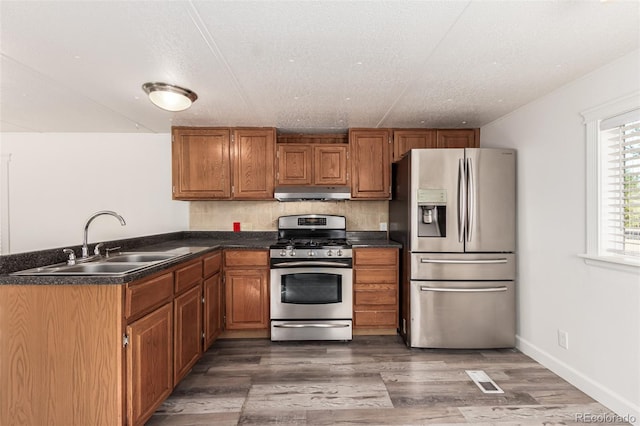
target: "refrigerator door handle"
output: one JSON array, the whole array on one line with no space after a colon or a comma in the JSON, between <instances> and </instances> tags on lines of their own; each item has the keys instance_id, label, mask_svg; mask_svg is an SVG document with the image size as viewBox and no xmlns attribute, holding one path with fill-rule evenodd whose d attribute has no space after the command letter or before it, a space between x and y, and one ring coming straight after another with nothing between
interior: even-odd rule
<instances>
[{"instance_id":1,"label":"refrigerator door handle","mask_svg":"<svg viewBox=\"0 0 640 426\"><path fill-rule=\"evenodd\" d=\"M448 264L505 264L509 262L506 258L486 259L467 260L449 259L424 259L420 259L421 263Z\"/></svg>"},{"instance_id":2,"label":"refrigerator door handle","mask_svg":"<svg viewBox=\"0 0 640 426\"><path fill-rule=\"evenodd\" d=\"M507 291L507 286L501 287L477 288L476 289L470 288L449 288L431 287L427 287L421 286L420 290L424 292L442 292L465 293L476 293L480 292L484 293L489 292L502 292Z\"/></svg>"},{"instance_id":3,"label":"refrigerator door handle","mask_svg":"<svg viewBox=\"0 0 640 426\"><path fill-rule=\"evenodd\" d=\"M475 184L471 158L466 158L467 166L466 170L467 184L467 206L466 223L465 227L466 231L466 241L470 243L472 236L472 231L474 226L475 204L476 203L475 196Z\"/></svg>"},{"instance_id":4,"label":"refrigerator door handle","mask_svg":"<svg viewBox=\"0 0 640 426\"><path fill-rule=\"evenodd\" d=\"M458 239L460 243L463 243L465 233L464 229L466 218L465 219L466 207L466 193L465 189L466 185L466 179L464 161L463 159L459 159L458 180Z\"/></svg>"}]
</instances>

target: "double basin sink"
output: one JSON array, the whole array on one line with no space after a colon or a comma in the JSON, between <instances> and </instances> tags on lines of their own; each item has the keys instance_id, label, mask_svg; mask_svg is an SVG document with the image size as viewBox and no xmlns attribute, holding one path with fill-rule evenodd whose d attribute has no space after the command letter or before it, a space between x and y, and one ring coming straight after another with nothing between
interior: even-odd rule
<instances>
[{"instance_id":1,"label":"double basin sink","mask_svg":"<svg viewBox=\"0 0 640 426\"><path fill-rule=\"evenodd\" d=\"M71 265L65 263L61 263L29 269L12 273L11 275L25 275L23 276L35 275L123 275L135 272L151 267L160 265L191 254L192 250L185 248L161 252L122 252L106 257L101 256L93 260Z\"/></svg>"}]
</instances>

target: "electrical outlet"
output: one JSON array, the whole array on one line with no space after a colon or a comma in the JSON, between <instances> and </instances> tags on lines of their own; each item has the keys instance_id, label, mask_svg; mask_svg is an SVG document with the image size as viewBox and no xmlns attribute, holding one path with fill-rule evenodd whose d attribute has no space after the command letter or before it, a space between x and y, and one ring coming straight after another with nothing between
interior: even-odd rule
<instances>
[{"instance_id":1,"label":"electrical outlet","mask_svg":"<svg viewBox=\"0 0 640 426\"><path fill-rule=\"evenodd\" d=\"M380 222L379 225L379 230L382 231L387 231L387 223L385 222Z\"/></svg>"},{"instance_id":2,"label":"electrical outlet","mask_svg":"<svg viewBox=\"0 0 640 426\"><path fill-rule=\"evenodd\" d=\"M558 345L564 349L568 349L569 344L568 343L568 332L558 329L557 333L558 341Z\"/></svg>"}]
</instances>

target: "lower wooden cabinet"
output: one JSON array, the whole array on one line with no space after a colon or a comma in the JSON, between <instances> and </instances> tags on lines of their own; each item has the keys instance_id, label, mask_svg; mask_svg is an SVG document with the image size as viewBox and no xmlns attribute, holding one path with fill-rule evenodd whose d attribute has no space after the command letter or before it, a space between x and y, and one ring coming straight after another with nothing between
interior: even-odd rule
<instances>
[{"instance_id":1,"label":"lower wooden cabinet","mask_svg":"<svg viewBox=\"0 0 640 426\"><path fill-rule=\"evenodd\" d=\"M392 248L357 248L353 250L354 256L354 329L378 328L397 328L398 324L399 279L398 262L398 249Z\"/></svg>"},{"instance_id":2,"label":"lower wooden cabinet","mask_svg":"<svg viewBox=\"0 0 640 426\"><path fill-rule=\"evenodd\" d=\"M222 333L224 317L223 292L220 272L204 280L203 288L204 310L204 320L203 324L204 328L204 345L203 350L207 350L214 342L217 337Z\"/></svg>"},{"instance_id":3,"label":"lower wooden cabinet","mask_svg":"<svg viewBox=\"0 0 640 426\"><path fill-rule=\"evenodd\" d=\"M183 294L175 298L174 303L174 383L177 383L186 375L202 354L202 312L203 308L202 297L202 286L199 284Z\"/></svg>"},{"instance_id":4,"label":"lower wooden cabinet","mask_svg":"<svg viewBox=\"0 0 640 426\"><path fill-rule=\"evenodd\" d=\"M168 303L127 326L127 334L129 341L127 349L126 376L127 425L141 425L149 418L160 404L169 396L173 389L173 356L172 351L173 309L173 303Z\"/></svg>"},{"instance_id":5,"label":"lower wooden cabinet","mask_svg":"<svg viewBox=\"0 0 640 426\"><path fill-rule=\"evenodd\" d=\"M213 344L215 340L223 331L224 317L223 291L221 274L222 256L221 250L205 256L203 261L204 271L203 294L203 351L205 351Z\"/></svg>"},{"instance_id":6,"label":"lower wooden cabinet","mask_svg":"<svg viewBox=\"0 0 640 426\"><path fill-rule=\"evenodd\" d=\"M269 329L269 256L267 250L226 250L224 267L226 314L225 330L259 330Z\"/></svg>"}]
</instances>

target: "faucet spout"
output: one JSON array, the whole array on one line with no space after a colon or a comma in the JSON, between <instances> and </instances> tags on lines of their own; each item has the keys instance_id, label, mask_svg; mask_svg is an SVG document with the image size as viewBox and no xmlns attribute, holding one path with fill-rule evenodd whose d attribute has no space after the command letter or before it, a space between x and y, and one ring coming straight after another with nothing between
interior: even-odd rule
<instances>
[{"instance_id":1,"label":"faucet spout","mask_svg":"<svg viewBox=\"0 0 640 426\"><path fill-rule=\"evenodd\" d=\"M87 221L84 228L84 235L82 249L82 258L88 258L88 230L89 226L94 219L99 216L104 215L110 215L118 219L123 227L126 225L124 218L120 215L113 211L103 210L104 211L99 211L93 214Z\"/></svg>"}]
</instances>

